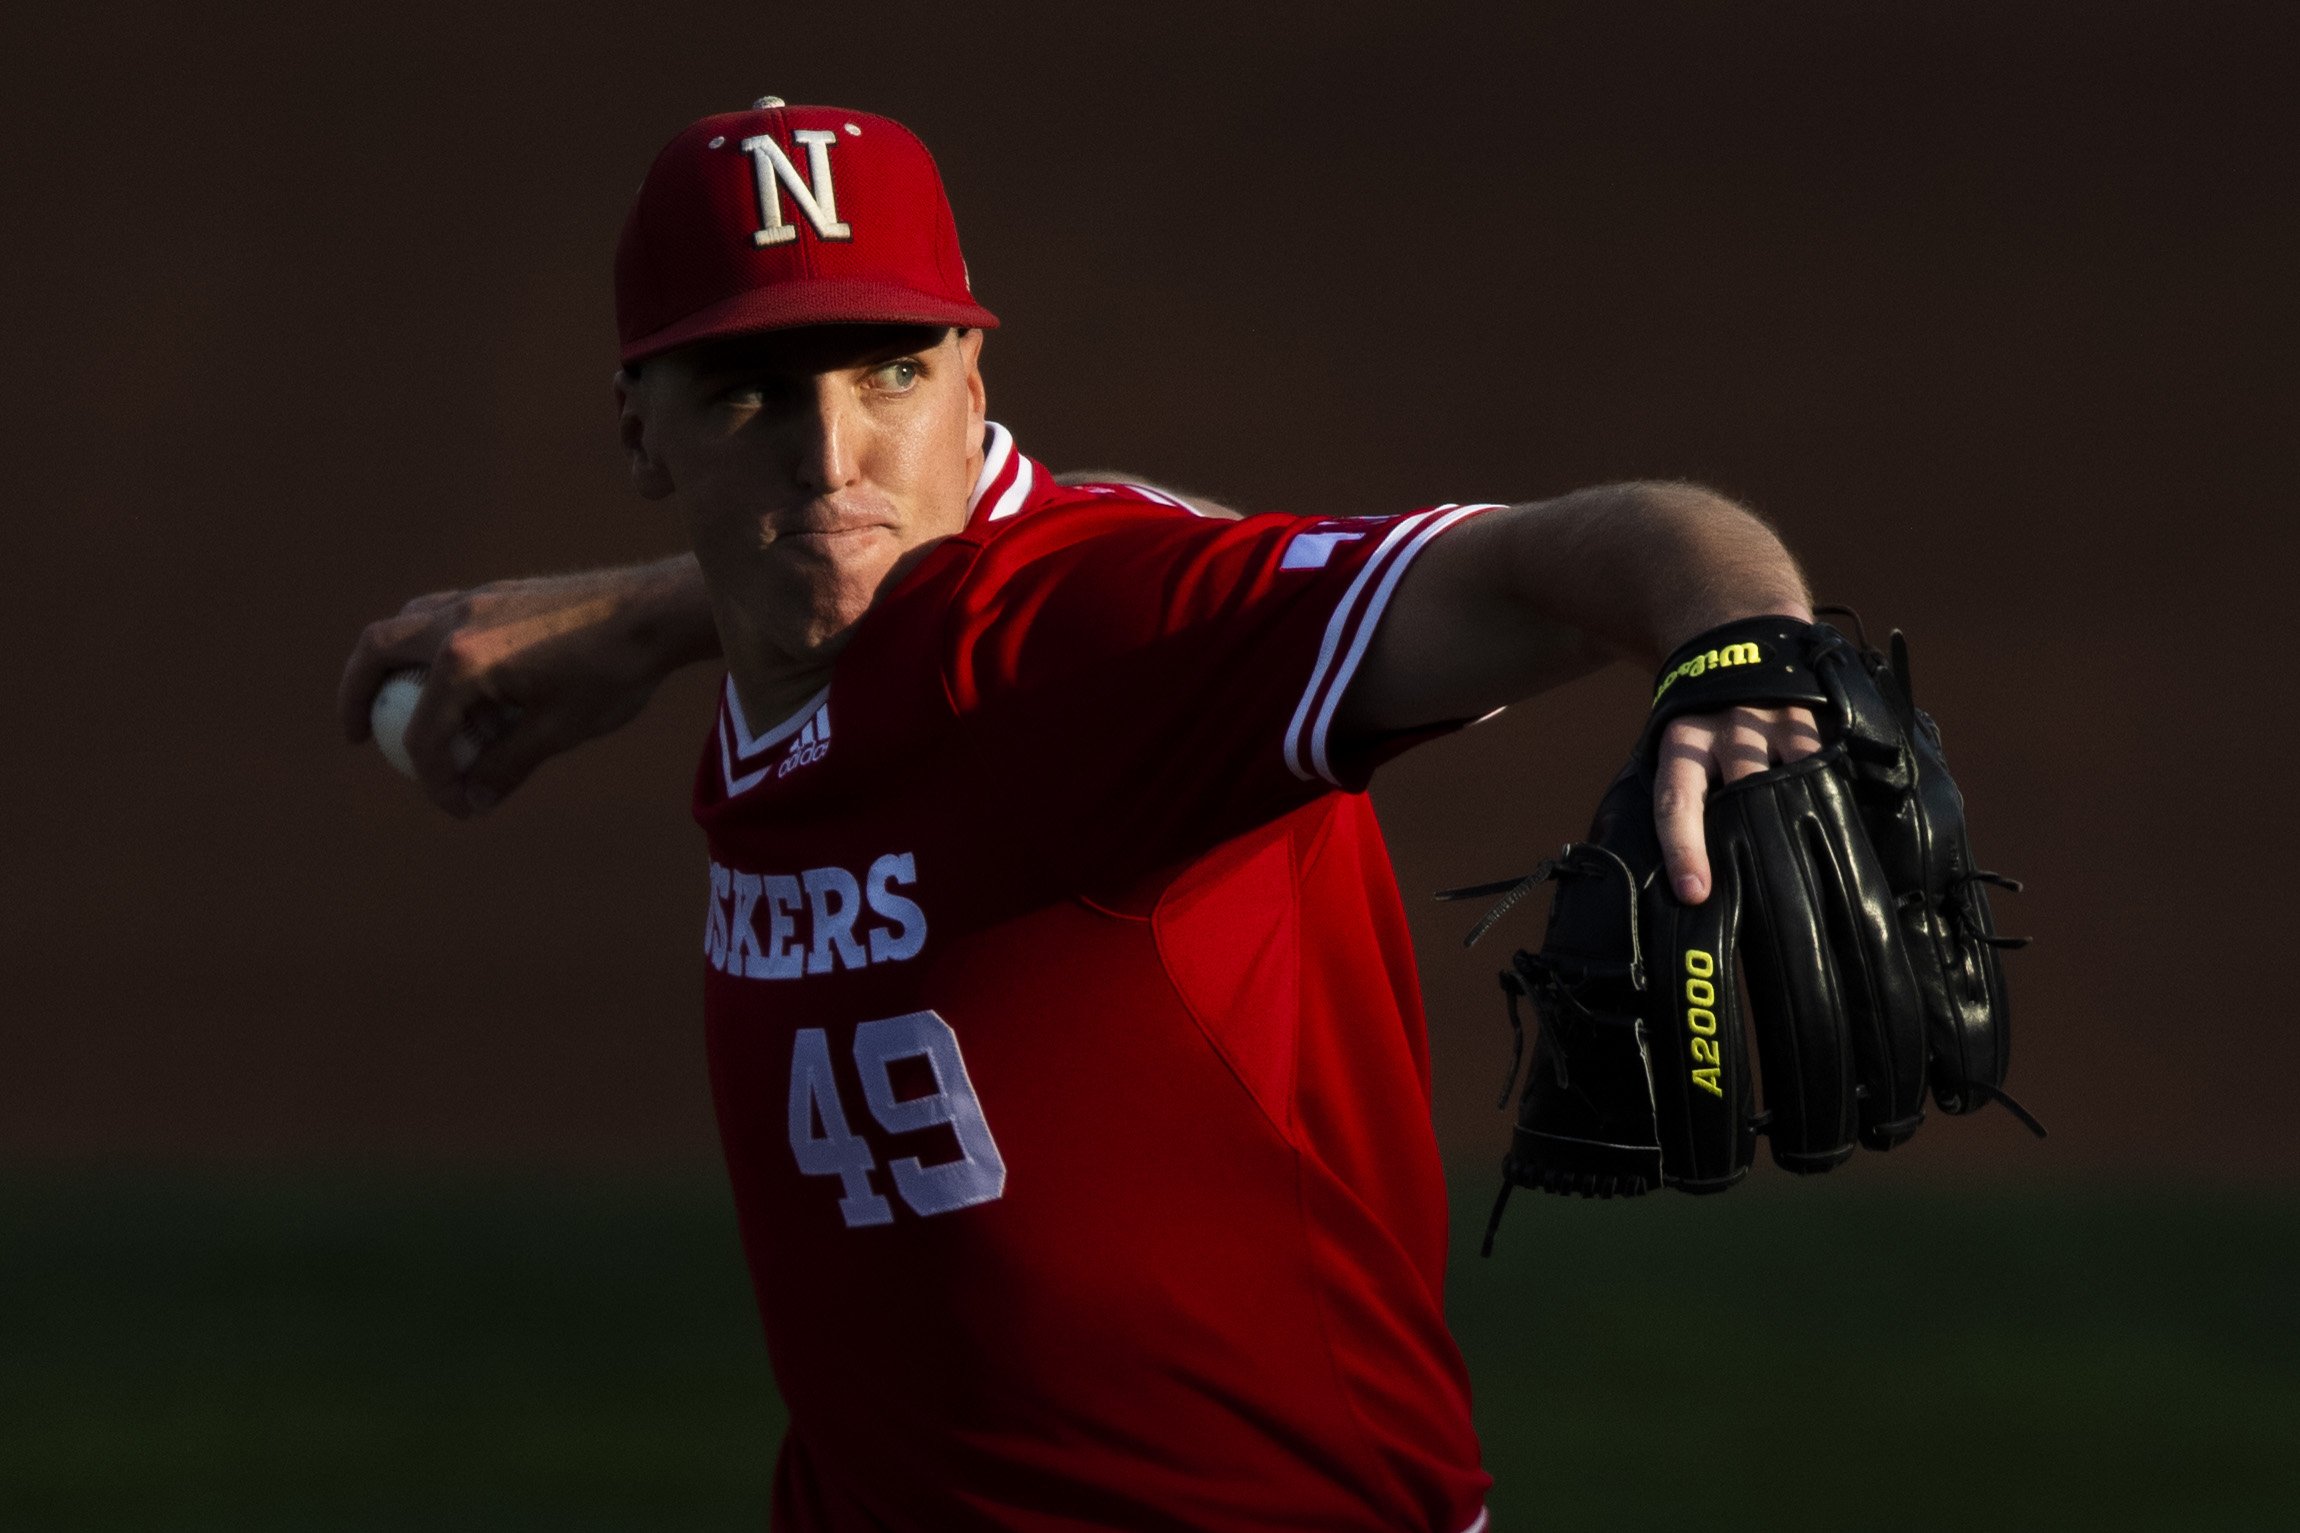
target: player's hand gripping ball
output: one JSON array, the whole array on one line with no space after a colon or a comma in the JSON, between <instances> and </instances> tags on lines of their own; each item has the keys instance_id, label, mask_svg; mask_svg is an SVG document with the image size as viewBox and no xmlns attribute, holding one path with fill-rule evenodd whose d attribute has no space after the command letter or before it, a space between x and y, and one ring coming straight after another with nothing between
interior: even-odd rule
<instances>
[{"instance_id":1,"label":"player's hand gripping ball","mask_svg":"<svg viewBox=\"0 0 2300 1533\"><path fill-rule=\"evenodd\" d=\"M370 707L370 726L373 739L388 761L400 772L412 779L417 775L406 745L406 732L422 690L427 671L424 667L410 667L391 672L379 686ZM475 723L467 723L450 744L451 759L458 774L469 770L490 737Z\"/></svg>"}]
</instances>

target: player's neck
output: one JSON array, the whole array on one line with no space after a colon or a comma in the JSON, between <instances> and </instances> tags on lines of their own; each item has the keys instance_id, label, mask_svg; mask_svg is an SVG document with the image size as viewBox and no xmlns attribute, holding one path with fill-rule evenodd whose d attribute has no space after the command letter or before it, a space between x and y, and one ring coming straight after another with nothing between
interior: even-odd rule
<instances>
[{"instance_id":1,"label":"player's neck","mask_svg":"<svg viewBox=\"0 0 2300 1533\"><path fill-rule=\"evenodd\" d=\"M830 684L835 651L803 661L774 656L742 655L729 646L727 665L745 722L754 734L768 732L789 718Z\"/></svg>"},{"instance_id":2,"label":"player's neck","mask_svg":"<svg viewBox=\"0 0 2300 1533\"><path fill-rule=\"evenodd\" d=\"M725 662L746 723L754 733L771 731L829 684L834 663L852 634L854 623L837 624L831 613L809 620L792 616L803 600L780 588L763 590L737 583L712 583L706 568L713 618Z\"/></svg>"}]
</instances>

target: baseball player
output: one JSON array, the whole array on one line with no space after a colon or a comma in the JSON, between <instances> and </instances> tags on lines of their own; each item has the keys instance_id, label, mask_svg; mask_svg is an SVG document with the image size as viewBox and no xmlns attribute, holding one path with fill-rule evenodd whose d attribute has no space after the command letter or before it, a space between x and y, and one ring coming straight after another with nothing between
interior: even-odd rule
<instances>
[{"instance_id":1,"label":"baseball player","mask_svg":"<svg viewBox=\"0 0 2300 1533\"><path fill-rule=\"evenodd\" d=\"M343 679L344 724L356 740L379 678L408 663L432 668L407 744L433 797L455 814L487 809L546 757L631 718L669 669L717 654L727 669L693 794L708 845L702 937L709 1072L743 1240L790 1425L775 1474L774 1525L783 1530L1348 1529L1473 1533L1487 1524L1465 1369L1442 1316L1446 1200L1431 1125L1424 1023L1400 899L1364 787L1386 758L1622 656L1654 660L1711 626L1768 614L1811 619L1796 564L1756 518L1698 488L1630 483L1527 504L1445 503L1390 517L1228 516L1139 483L1061 483L988 417L980 356L994 316L974 300L937 170L915 136L881 115L768 101L688 127L655 160L616 253L620 428L635 488L683 514L693 554L651 566L426 597L365 631ZM1708 789L1816 749L1804 708L1739 707L1674 719L1661 742L1656 821L1675 889L1697 902L1709 887L1700 809ZM488 710L518 720L461 773L448 742Z\"/></svg>"}]
</instances>

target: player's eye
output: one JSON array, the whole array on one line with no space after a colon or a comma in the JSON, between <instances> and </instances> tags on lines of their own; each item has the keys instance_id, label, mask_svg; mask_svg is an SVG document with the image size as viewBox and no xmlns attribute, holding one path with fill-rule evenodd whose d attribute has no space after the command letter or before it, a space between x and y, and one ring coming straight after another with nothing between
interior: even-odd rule
<instances>
[{"instance_id":1,"label":"player's eye","mask_svg":"<svg viewBox=\"0 0 2300 1533\"><path fill-rule=\"evenodd\" d=\"M770 394L769 386L760 380L744 379L728 382L714 391L715 402L730 407L756 410L765 404Z\"/></svg>"},{"instance_id":2,"label":"player's eye","mask_svg":"<svg viewBox=\"0 0 2300 1533\"><path fill-rule=\"evenodd\" d=\"M923 364L914 358L902 358L883 363L873 369L869 376L870 387L882 392L901 393L909 391L923 373Z\"/></svg>"},{"instance_id":3,"label":"player's eye","mask_svg":"<svg viewBox=\"0 0 2300 1533\"><path fill-rule=\"evenodd\" d=\"M795 400L798 391L786 381L771 378L751 377L732 379L715 391L715 402L723 408L746 412L782 413Z\"/></svg>"}]
</instances>

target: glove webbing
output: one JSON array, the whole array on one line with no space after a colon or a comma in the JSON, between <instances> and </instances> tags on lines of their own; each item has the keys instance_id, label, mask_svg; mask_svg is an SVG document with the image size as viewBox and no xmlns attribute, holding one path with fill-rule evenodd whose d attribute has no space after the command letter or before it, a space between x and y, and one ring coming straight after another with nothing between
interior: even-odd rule
<instances>
[{"instance_id":1,"label":"glove webbing","mask_svg":"<svg viewBox=\"0 0 2300 1533\"><path fill-rule=\"evenodd\" d=\"M1967 1079L1962 1088L2002 1106L2039 1139L2049 1138L2049 1132L2040 1120L2002 1088L1983 1081ZM1951 904L1944 913L1959 929L1961 935L2000 950L2018 950L2031 945L2031 937L2002 935L1974 930L1962 904ZM1985 883L2012 893L2021 893L2024 887L2021 881L1992 871L1975 870L1955 881L1955 887L1973 883Z\"/></svg>"},{"instance_id":2,"label":"glove webbing","mask_svg":"<svg viewBox=\"0 0 2300 1533\"><path fill-rule=\"evenodd\" d=\"M1627 893L1630 957L1628 963L1577 962L1581 978L1626 977L1635 992L1647 987L1636 876L1625 861L1610 849L1588 843L1567 843L1556 858L1547 859L1521 878L1437 891L1440 900L1459 900L1501 895L1498 903L1465 935L1464 947L1472 947L1540 882L1619 873ZM1496 1109L1507 1110L1523 1064L1525 1033L1518 997L1555 1002L1544 1014L1556 1019L1569 1014L1596 1020L1551 958L1522 951L1514 955L1512 968L1499 976L1512 1032L1512 1054ZM1480 1257L1490 1257L1501 1220L1516 1183L1506 1173L1481 1241ZM1561 1047L1552 1054L1561 1087L1568 1086L1566 1056L1569 1050ZM1593 854L1604 857L1612 869L1575 866Z\"/></svg>"}]
</instances>

